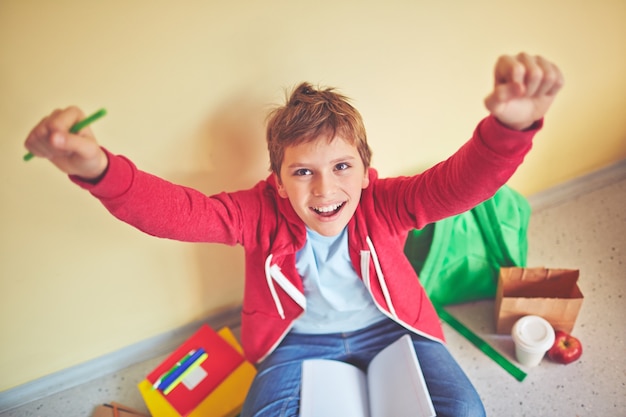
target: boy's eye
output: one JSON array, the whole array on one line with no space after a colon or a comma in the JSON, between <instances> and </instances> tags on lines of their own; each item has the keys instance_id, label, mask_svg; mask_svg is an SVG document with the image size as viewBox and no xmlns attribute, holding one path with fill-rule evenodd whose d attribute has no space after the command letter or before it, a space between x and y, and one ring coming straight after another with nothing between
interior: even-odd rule
<instances>
[{"instance_id":1,"label":"boy's eye","mask_svg":"<svg viewBox=\"0 0 626 417\"><path fill-rule=\"evenodd\" d=\"M297 176L304 176L309 175L311 174L311 170L305 168L301 168L294 171L294 175Z\"/></svg>"},{"instance_id":2,"label":"boy's eye","mask_svg":"<svg viewBox=\"0 0 626 417\"><path fill-rule=\"evenodd\" d=\"M340 171L345 170L351 167L350 166L350 165L344 162L340 163L339 162L336 166L335 164L335 170Z\"/></svg>"}]
</instances>

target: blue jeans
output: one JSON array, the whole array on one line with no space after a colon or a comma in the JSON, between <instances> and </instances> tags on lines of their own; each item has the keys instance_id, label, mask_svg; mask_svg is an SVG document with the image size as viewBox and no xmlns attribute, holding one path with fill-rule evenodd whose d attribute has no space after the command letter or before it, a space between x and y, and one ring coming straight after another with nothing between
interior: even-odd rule
<instances>
[{"instance_id":1,"label":"blue jeans","mask_svg":"<svg viewBox=\"0 0 626 417\"><path fill-rule=\"evenodd\" d=\"M387 319L368 327L354 332L317 335L290 333L270 355L257 367L258 371L250 389L240 417L298 417L299 408L302 360L313 358L331 359L343 361L365 369L373 357L385 347L405 334L410 334L438 417L452 416L457 417L475 417L486 416L480 397L463 371L444 345L440 343L412 333L389 319Z\"/></svg>"}]
</instances>

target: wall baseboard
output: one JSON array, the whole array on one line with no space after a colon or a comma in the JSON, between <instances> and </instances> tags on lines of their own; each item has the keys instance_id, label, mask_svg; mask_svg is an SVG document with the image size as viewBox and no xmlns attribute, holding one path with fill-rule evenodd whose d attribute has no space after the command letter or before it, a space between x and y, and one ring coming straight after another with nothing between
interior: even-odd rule
<instances>
[{"instance_id":1,"label":"wall baseboard","mask_svg":"<svg viewBox=\"0 0 626 417\"><path fill-rule=\"evenodd\" d=\"M570 180L546 190L529 196L528 200L534 212L551 207L606 186L626 179L626 159L618 162L585 175Z\"/></svg>"},{"instance_id":2,"label":"wall baseboard","mask_svg":"<svg viewBox=\"0 0 626 417\"><path fill-rule=\"evenodd\" d=\"M137 363L171 352L195 332L201 324L206 323L215 328L226 326L233 328L240 325L241 305L196 322L192 323L122 349L118 351L19 386L0 393L0 413L90 381L121 370ZM528 200L533 210L539 210L554 206L583 194L611 184L626 178L626 160L556 186L545 191L529 196Z\"/></svg>"},{"instance_id":3,"label":"wall baseboard","mask_svg":"<svg viewBox=\"0 0 626 417\"><path fill-rule=\"evenodd\" d=\"M203 320L197 321L173 330L129 346L112 353L66 369L10 389L0 392L0 413L10 410L25 404L77 386L112 373L119 371L137 363L170 353L192 335L201 325L205 323L214 328L218 329L225 326L236 328L240 326L241 305L210 316Z\"/></svg>"}]
</instances>

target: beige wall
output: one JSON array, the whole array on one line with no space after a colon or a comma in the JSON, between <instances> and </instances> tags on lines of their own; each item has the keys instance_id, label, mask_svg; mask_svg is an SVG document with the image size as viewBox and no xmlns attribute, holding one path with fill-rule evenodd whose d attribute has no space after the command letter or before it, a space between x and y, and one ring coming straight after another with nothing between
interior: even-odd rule
<instances>
[{"instance_id":1,"label":"beige wall","mask_svg":"<svg viewBox=\"0 0 626 417\"><path fill-rule=\"evenodd\" d=\"M156 1L0 0L0 339L0 390L10 388L156 335L241 302L243 266L240 248L170 242L147 237L110 217L98 203L43 161L22 162L23 140L34 123L55 107L78 104L88 113L104 106L110 113L92 127L104 146L130 157L142 168L208 192L247 186L267 173L262 128L263 104L282 99L283 89L303 80L340 87L363 113L374 152L374 165L385 175L404 174L423 168L449 155L466 139L485 112L481 101L490 88L492 67L498 54L525 51L542 54L561 64L567 83L531 153L510 184L525 194L536 192L626 158L626 4L623 0L586 2L558 1L411 1Z\"/></svg>"}]
</instances>

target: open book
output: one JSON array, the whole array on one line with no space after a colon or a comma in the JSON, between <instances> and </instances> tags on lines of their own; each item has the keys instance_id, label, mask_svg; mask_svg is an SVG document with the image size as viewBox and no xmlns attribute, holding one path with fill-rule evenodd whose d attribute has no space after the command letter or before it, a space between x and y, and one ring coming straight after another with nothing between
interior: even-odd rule
<instances>
[{"instance_id":1,"label":"open book","mask_svg":"<svg viewBox=\"0 0 626 417\"><path fill-rule=\"evenodd\" d=\"M301 417L435 417L435 412L410 336L404 335L379 353L370 363L366 373L354 366L346 363L332 360L316 359L303 361L300 412Z\"/></svg>"}]
</instances>

